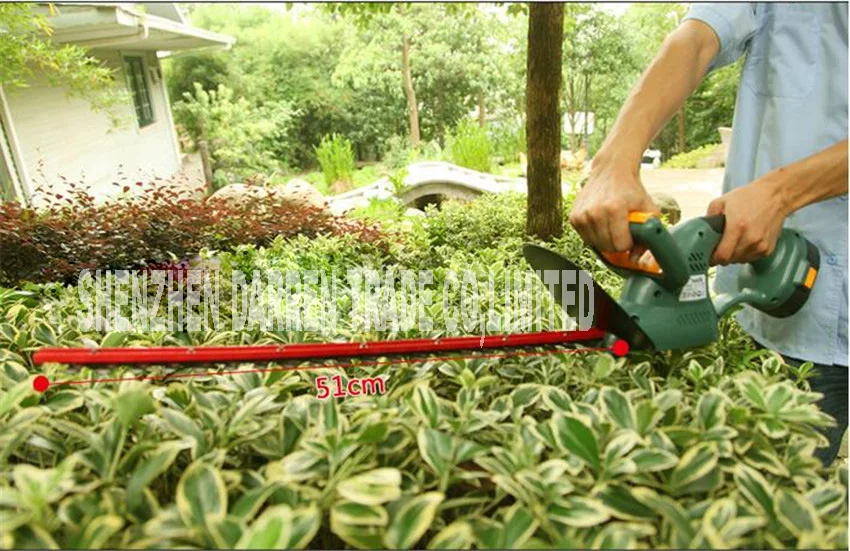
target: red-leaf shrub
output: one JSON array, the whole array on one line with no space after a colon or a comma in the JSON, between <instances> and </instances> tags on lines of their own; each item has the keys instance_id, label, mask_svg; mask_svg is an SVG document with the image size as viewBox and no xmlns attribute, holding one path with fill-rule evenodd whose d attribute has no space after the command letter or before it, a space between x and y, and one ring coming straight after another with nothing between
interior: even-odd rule
<instances>
[{"instance_id":1,"label":"red-leaf shrub","mask_svg":"<svg viewBox=\"0 0 850 551\"><path fill-rule=\"evenodd\" d=\"M50 194L46 206L36 209L9 202L0 204L0 285L10 287L25 282L73 281L83 269L134 269L169 260L172 255L182 259L194 256L201 249L228 250L243 244L266 245L277 236L357 234L361 242L382 244L383 235L377 227L333 215L323 209L289 202L271 193L268 200L241 203L214 198L193 198L163 185L138 185L140 193L100 204L87 192L70 185L70 194Z\"/></svg>"}]
</instances>

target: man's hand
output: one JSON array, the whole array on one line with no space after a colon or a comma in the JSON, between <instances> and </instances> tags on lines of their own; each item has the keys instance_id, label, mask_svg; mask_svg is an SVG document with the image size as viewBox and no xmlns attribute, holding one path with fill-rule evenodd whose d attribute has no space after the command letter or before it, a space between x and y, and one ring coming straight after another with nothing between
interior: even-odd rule
<instances>
[{"instance_id":1,"label":"man's hand","mask_svg":"<svg viewBox=\"0 0 850 551\"><path fill-rule=\"evenodd\" d=\"M719 39L710 26L700 21L687 20L666 38L658 54L632 90L606 139L593 159L592 172L588 183L577 198L569 220L588 244L603 252L619 252L631 249L636 258L642 251L634 248L628 226L627 216L630 211L660 212L639 181L639 169L644 150L672 116L690 93L700 84L712 59L720 49Z\"/></svg>"},{"instance_id":2,"label":"man's hand","mask_svg":"<svg viewBox=\"0 0 850 551\"><path fill-rule=\"evenodd\" d=\"M772 253L782 229L783 223L788 214L779 193L776 193L774 183L769 176L727 193L711 202L708 208L707 215L725 214L726 222L723 235L715 250L711 260L712 264L722 265L749 262L765 257Z\"/></svg>"},{"instance_id":3,"label":"man's hand","mask_svg":"<svg viewBox=\"0 0 850 551\"><path fill-rule=\"evenodd\" d=\"M569 221L588 244L603 252L617 252L633 249L633 243L628 224L628 212L639 211L661 213L643 187L635 171L620 169L603 164L599 167L594 166L587 184L577 197L570 215Z\"/></svg>"},{"instance_id":4,"label":"man's hand","mask_svg":"<svg viewBox=\"0 0 850 551\"><path fill-rule=\"evenodd\" d=\"M762 258L772 253L786 217L790 214L810 204L848 193L848 140L843 140L813 155L791 164L772 171L749 184L725 194L712 202L707 210L709 215L726 214L726 223L724 233L712 257L712 263L721 265L748 262Z\"/></svg>"}]
</instances>

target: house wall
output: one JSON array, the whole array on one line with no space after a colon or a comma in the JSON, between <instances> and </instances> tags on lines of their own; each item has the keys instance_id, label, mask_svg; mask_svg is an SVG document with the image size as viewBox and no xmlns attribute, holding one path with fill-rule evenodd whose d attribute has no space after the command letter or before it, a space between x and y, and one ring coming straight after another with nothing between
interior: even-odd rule
<instances>
[{"instance_id":1,"label":"house wall","mask_svg":"<svg viewBox=\"0 0 850 551\"><path fill-rule=\"evenodd\" d=\"M163 80L152 83L149 68L160 66L154 52L113 51L94 51L94 55L116 70L116 81L127 91L122 55L143 56L154 115L154 122L140 129L131 100L116 109L123 122L114 128L106 114L93 111L86 100L67 97L65 89L48 86L43 78L36 78L28 88L6 90L7 102L11 113L13 130L30 178L29 186L35 202L39 201L38 186L57 191L64 186L60 177L87 185L99 199L121 192L121 188L110 184L116 181L123 184L141 180L145 181L172 176L180 167L180 157Z\"/></svg>"}]
</instances>

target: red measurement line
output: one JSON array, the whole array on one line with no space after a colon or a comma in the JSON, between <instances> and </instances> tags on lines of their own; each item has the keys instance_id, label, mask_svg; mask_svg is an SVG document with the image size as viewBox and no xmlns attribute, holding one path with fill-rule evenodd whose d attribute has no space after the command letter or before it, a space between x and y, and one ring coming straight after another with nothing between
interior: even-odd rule
<instances>
[{"instance_id":1,"label":"red measurement line","mask_svg":"<svg viewBox=\"0 0 850 551\"><path fill-rule=\"evenodd\" d=\"M409 339L363 342L331 342L261 345L166 347L133 348L127 347L110 347L97 349L48 347L37 350L32 357L36 365L53 362L57 363L90 365L241 362L279 361L297 359L320 359L436 352L445 352L478 349L494 349L561 344L597 340L606 336L605 332L595 328L586 330L570 331L551 331L483 336L444 337L433 339Z\"/></svg>"},{"instance_id":2,"label":"red measurement line","mask_svg":"<svg viewBox=\"0 0 850 551\"><path fill-rule=\"evenodd\" d=\"M559 349L543 351L532 351L496 354L472 354L456 356L428 357L424 358L365 361L348 364L329 364L305 366L264 368L242 370L212 371L189 373L178 373L158 375L148 375L125 377L90 379L74 379L61 381L49 382L45 376L41 375L35 378L33 385L38 392L44 392L51 385L59 386L117 382L155 380L217 376L234 375L250 373L263 373L283 371L299 371L340 368L345 369L356 367L369 367L407 363L418 363L435 360L450 361L458 360L503 358L547 355L561 353L569 353L611 351L611 348L586 348L582 349Z\"/></svg>"}]
</instances>

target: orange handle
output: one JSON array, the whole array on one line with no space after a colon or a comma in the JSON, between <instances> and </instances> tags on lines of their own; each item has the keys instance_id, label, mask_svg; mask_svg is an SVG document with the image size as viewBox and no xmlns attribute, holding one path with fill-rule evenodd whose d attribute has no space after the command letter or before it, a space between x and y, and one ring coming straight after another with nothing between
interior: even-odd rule
<instances>
[{"instance_id":1,"label":"orange handle","mask_svg":"<svg viewBox=\"0 0 850 551\"><path fill-rule=\"evenodd\" d=\"M633 261L631 257L631 251L624 251L622 252L608 252L602 253L606 260L612 265L628 270L642 272L654 275L662 275L662 270L650 253L647 257L641 257L643 261L637 262Z\"/></svg>"},{"instance_id":2,"label":"orange handle","mask_svg":"<svg viewBox=\"0 0 850 551\"><path fill-rule=\"evenodd\" d=\"M652 254L641 255L640 261L633 261L631 251L624 251L622 252L602 252L603 257L612 265L621 268L633 271L641 272L653 275L661 275L662 271ZM631 224L642 224L653 218L657 217L656 213L637 211L633 211L628 214L628 222Z\"/></svg>"}]
</instances>

